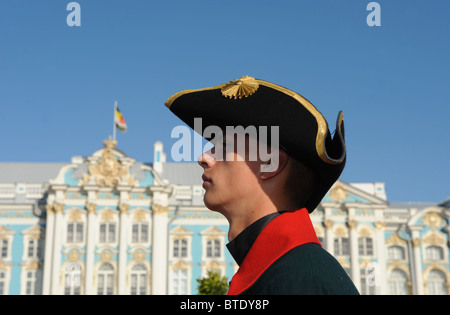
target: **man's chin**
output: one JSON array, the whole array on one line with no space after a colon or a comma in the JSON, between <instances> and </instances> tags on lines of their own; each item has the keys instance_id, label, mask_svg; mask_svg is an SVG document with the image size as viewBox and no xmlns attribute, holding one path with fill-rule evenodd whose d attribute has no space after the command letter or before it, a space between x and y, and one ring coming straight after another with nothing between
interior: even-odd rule
<instances>
[{"instance_id":1,"label":"man's chin","mask_svg":"<svg viewBox=\"0 0 450 315\"><path fill-rule=\"evenodd\" d=\"M220 205L222 205L219 203L209 196L208 197L208 192L205 192L204 199L204 203L205 205L209 210L221 213L220 209L221 209Z\"/></svg>"}]
</instances>

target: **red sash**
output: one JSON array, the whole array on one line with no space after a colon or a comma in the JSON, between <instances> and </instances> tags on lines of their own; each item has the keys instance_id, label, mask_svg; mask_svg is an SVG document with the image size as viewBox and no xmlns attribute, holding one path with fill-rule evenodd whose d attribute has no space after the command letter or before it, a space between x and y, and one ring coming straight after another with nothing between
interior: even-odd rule
<instances>
[{"instance_id":1,"label":"red sash","mask_svg":"<svg viewBox=\"0 0 450 315\"><path fill-rule=\"evenodd\" d=\"M262 274L269 266L286 253L296 247L308 243L316 243L320 245L306 208L304 208L296 211L284 213L273 219L263 230L259 235L248 253L239 269L232 279L228 293L228 295L236 295L241 293L250 287Z\"/></svg>"}]
</instances>

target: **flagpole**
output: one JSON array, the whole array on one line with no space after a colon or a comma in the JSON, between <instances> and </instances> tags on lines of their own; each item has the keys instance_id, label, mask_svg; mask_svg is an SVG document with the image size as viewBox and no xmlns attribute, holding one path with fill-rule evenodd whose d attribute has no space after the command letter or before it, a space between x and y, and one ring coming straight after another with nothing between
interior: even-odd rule
<instances>
[{"instance_id":1,"label":"flagpole","mask_svg":"<svg viewBox=\"0 0 450 315\"><path fill-rule=\"evenodd\" d=\"M116 117L117 105L117 101L115 101L114 106L113 124L113 141L116 141Z\"/></svg>"}]
</instances>

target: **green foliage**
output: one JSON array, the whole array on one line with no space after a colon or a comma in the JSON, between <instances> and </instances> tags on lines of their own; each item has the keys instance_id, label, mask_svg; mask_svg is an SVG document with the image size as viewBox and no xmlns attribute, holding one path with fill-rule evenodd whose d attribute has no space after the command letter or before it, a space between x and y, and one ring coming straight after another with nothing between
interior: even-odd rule
<instances>
[{"instance_id":1,"label":"green foliage","mask_svg":"<svg viewBox=\"0 0 450 315\"><path fill-rule=\"evenodd\" d=\"M221 277L220 274L216 272L208 271L208 277L196 280L199 284L198 291L200 295L225 295L228 290L228 279L225 277Z\"/></svg>"}]
</instances>

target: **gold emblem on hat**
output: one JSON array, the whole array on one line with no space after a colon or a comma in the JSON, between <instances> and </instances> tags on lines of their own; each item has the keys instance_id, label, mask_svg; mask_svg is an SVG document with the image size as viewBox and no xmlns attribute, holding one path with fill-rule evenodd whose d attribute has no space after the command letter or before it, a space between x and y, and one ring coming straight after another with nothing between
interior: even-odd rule
<instances>
[{"instance_id":1,"label":"gold emblem on hat","mask_svg":"<svg viewBox=\"0 0 450 315\"><path fill-rule=\"evenodd\" d=\"M244 76L237 80L231 81L222 87L221 91L223 96L231 99L233 98L235 99L250 96L258 90L259 86L258 82L252 77L248 76Z\"/></svg>"}]
</instances>

